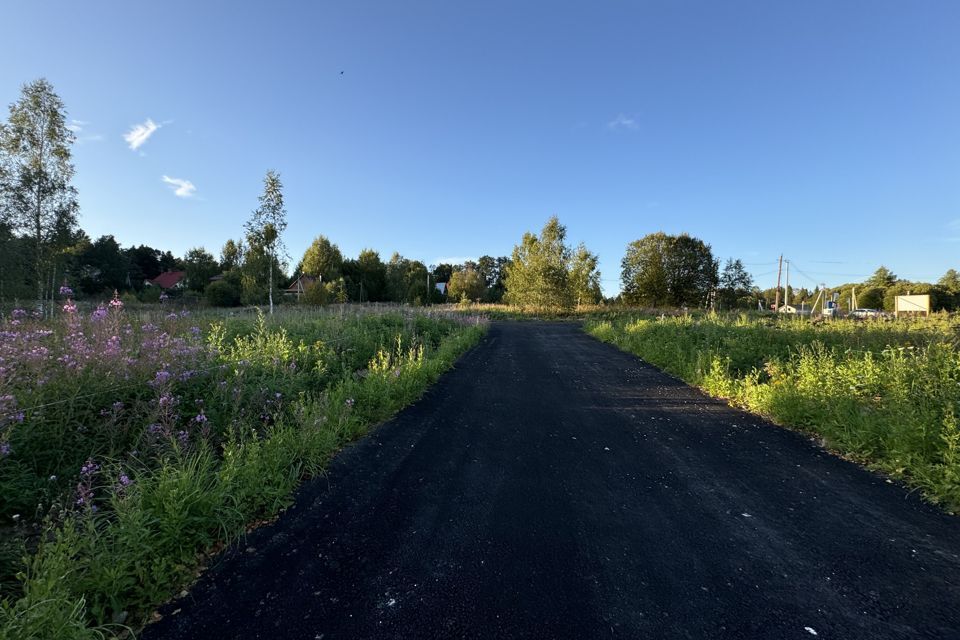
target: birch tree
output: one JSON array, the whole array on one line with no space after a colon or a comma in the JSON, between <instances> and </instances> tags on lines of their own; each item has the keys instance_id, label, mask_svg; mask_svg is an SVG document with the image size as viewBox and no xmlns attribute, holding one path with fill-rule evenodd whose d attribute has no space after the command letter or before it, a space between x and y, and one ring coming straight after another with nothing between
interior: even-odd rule
<instances>
[{"instance_id":1,"label":"birch tree","mask_svg":"<svg viewBox=\"0 0 960 640\"><path fill-rule=\"evenodd\" d=\"M245 225L249 244L261 248L267 258L269 311L272 315L274 311L274 299L273 299L275 272L285 252L282 235L287 226L282 184L279 175L271 169L265 175L263 192L259 197L259 206L253 212L251 218Z\"/></svg>"},{"instance_id":2,"label":"birch tree","mask_svg":"<svg viewBox=\"0 0 960 640\"><path fill-rule=\"evenodd\" d=\"M42 78L23 86L20 98L10 106L8 123L0 129L0 193L3 221L30 239L32 268L38 303L42 309L46 299L51 298L55 284L55 259L57 246L68 242L76 227L78 206L76 190L70 183L75 170L71 162L71 146L75 139L73 132L68 128L64 103L47 80Z\"/></svg>"}]
</instances>

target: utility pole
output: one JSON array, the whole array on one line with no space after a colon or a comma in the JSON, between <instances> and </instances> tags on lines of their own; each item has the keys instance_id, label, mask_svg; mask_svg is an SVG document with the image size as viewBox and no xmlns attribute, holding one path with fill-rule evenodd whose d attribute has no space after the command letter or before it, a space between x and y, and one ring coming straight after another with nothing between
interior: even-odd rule
<instances>
[{"instance_id":1,"label":"utility pole","mask_svg":"<svg viewBox=\"0 0 960 640\"><path fill-rule=\"evenodd\" d=\"M787 267L786 274L786 282L784 290L785 305L789 305L790 302L789 297L789 283L790 261L786 260Z\"/></svg>"},{"instance_id":2,"label":"utility pole","mask_svg":"<svg viewBox=\"0 0 960 640\"><path fill-rule=\"evenodd\" d=\"M779 260L778 274L777 281L776 294L774 310L779 311L780 292L781 284L781 277L783 262L783 256L781 253Z\"/></svg>"}]
</instances>

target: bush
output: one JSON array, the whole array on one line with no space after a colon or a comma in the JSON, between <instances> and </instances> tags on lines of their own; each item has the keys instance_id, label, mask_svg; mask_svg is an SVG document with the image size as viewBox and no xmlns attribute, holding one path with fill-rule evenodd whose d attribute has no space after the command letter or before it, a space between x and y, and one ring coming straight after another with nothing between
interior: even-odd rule
<instances>
[{"instance_id":1,"label":"bush","mask_svg":"<svg viewBox=\"0 0 960 640\"><path fill-rule=\"evenodd\" d=\"M318 281L309 285L301 296L299 302L302 304L313 306L323 306L329 303L331 298L331 294L328 285Z\"/></svg>"},{"instance_id":2,"label":"bush","mask_svg":"<svg viewBox=\"0 0 960 640\"><path fill-rule=\"evenodd\" d=\"M158 286L145 286L137 295L138 301L145 303L159 303L162 291Z\"/></svg>"},{"instance_id":3,"label":"bush","mask_svg":"<svg viewBox=\"0 0 960 640\"><path fill-rule=\"evenodd\" d=\"M230 307L239 306L241 299L241 292L235 285L225 280L221 280L210 283L205 290L205 297L210 305L218 307Z\"/></svg>"}]
</instances>

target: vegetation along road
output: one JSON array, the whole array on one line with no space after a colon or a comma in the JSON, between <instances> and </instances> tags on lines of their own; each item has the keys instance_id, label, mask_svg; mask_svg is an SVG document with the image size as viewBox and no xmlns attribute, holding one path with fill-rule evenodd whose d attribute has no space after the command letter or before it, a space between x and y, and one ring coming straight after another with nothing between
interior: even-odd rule
<instances>
[{"instance_id":1,"label":"vegetation along road","mask_svg":"<svg viewBox=\"0 0 960 640\"><path fill-rule=\"evenodd\" d=\"M336 457L327 476L303 485L292 508L224 555L187 595L163 608L163 619L145 630L145 638L609 638L948 638L960 633L960 522L882 478L823 451L803 437L713 400L633 357L583 334L574 323L495 323L487 337L418 403Z\"/></svg>"}]
</instances>

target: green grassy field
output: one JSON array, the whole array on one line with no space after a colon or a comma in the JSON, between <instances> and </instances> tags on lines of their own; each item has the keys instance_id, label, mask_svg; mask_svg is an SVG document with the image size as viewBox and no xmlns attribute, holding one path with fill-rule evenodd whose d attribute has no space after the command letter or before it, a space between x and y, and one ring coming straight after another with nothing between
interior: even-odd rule
<instances>
[{"instance_id":1,"label":"green grassy field","mask_svg":"<svg viewBox=\"0 0 960 640\"><path fill-rule=\"evenodd\" d=\"M462 313L339 307L320 311L289 310L275 316L134 312L117 306L87 313L71 312L44 321L21 311L10 316L0 332L0 518L9 525L0 530L0 640L92 638L124 633L128 626L136 628L155 607L193 579L209 553L238 538L250 523L271 517L289 503L292 490L303 479L318 473L337 449L412 401L482 335L486 324L478 317Z\"/></svg>"},{"instance_id":2,"label":"green grassy field","mask_svg":"<svg viewBox=\"0 0 960 640\"><path fill-rule=\"evenodd\" d=\"M924 320L889 322L836 321L816 325L806 320L747 315L660 317L630 313L612 313L587 319L585 329L592 335L622 348L732 404L770 418L779 423L820 436L826 446L921 489L930 500L955 513L960 507L960 319L941 315Z\"/></svg>"}]
</instances>

